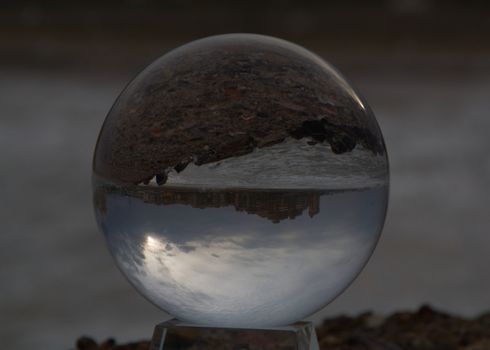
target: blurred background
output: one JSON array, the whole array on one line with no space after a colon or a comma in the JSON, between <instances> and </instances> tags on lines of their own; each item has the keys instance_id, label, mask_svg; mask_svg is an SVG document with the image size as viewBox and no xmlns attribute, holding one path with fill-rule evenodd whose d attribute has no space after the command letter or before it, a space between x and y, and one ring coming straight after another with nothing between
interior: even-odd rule
<instances>
[{"instance_id":1,"label":"blurred background","mask_svg":"<svg viewBox=\"0 0 490 350\"><path fill-rule=\"evenodd\" d=\"M490 309L490 1L373 0L315 1L310 0L182 1L127 0L123 1L2 1L0 5L0 228L0 338L4 349L70 349L79 335L87 334L101 340L113 335L119 342L150 337L154 325L168 317L136 293L117 270L96 227L92 211L90 180L92 154L100 126L113 102L128 81L145 66L170 49L203 36L231 32L253 32L285 38L313 50L340 69L358 87L375 111L389 150L392 174L391 201L383 236L369 264L348 290L313 318L317 323L329 315L358 313L368 310L384 314L429 303L442 310L472 317Z\"/></svg>"}]
</instances>

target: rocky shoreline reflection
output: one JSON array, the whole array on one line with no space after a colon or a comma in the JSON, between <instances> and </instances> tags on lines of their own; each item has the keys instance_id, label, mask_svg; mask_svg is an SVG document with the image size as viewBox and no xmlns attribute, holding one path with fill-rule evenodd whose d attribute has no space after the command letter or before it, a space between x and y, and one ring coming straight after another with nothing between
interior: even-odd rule
<instances>
[{"instance_id":1,"label":"rocky shoreline reflection","mask_svg":"<svg viewBox=\"0 0 490 350\"><path fill-rule=\"evenodd\" d=\"M94 158L94 172L110 180L136 184L146 183L156 176L161 184L165 184L170 171L182 172L190 164L198 166L250 154L254 151L291 140L306 140L310 146L321 144L329 147L334 154L348 153L358 146L370 151L375 155L385 155L385 148L380 131L372 112L345 80L333 68L310 52L296 45L270 37L242 34L212 37L183 46L163 56L131 82L118 99L109 113L100 134Z\"/></svg>"},{"instance_id":2,"label":"rocky shoreline reflection","mask_svg":"<svg viewBox=\"0 0 490 350\"><path fill-rule=\"evenodd\" d=\"M133 198L138 198L147 203L158 205L185 205L202 209L209 208L234 207L236 211L255 215L269 220L274 223L278 223L283 220L296 218L306 211L311 219L320 212L320 196L329 191L305 190L290 190L286 191L276 190L232 189L205 189L197 190L194 188L176 187L129 186L102 185L95 189L94 200L97 210L104 214L107 210L106 205L106 195L116 194Z\"/></svg>"}]
</instances>

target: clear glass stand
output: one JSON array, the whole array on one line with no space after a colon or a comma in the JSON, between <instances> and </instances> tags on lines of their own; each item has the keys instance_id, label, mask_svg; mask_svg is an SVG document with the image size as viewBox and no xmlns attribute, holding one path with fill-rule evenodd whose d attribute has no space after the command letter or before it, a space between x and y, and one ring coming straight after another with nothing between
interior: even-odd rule
<instances>
[{"instance_id":1,"label":"clear glass stand","mask_svg":"<svg viewBox=\"0 0 490 350\"><path fill-rule=\"evenodd\" d=\"M280 327L248 329L234 328L222 328L189 324L185 324L175 319L156 325L149 350L269 350L319 350L316 334L313 326L311 322L299 322L288 326Z\"/></svg>"}]
</instances>

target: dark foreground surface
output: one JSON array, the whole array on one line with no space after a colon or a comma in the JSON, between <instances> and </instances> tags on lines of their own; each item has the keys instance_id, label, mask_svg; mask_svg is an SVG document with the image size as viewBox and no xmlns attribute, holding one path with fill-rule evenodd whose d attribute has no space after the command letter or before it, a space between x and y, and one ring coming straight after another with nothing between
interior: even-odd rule
<instances>
[{"instance_id":1,"label":"dark foreground surface","mask_svg":"<svg viewBox=\"0 0 490 350\"><path fill-rule=\"evenodd\" d=\"M317 332L320 348L326 350L367 350L371 349L388 350L451 350L455 349L476 350L485 350L490 349L490 313L486 313L476 318L469 319L447 314L434 310L428 306L424 306L415 312L397 312L387 317L378 316L368 312L355 317L342 316L326 319L323 324L317 327ZM76 350L146 350L149 346L149 341L143 341L121 345L117 344L115 340L109 339L99 344L87 337L82 337L76 341Z\"/></svg>"}]
</instances>

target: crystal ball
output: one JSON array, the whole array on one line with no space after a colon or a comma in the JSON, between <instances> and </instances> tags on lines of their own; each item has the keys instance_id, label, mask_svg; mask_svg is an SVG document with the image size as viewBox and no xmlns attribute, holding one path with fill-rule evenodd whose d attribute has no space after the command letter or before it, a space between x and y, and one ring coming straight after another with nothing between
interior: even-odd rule
<instances>
[{"instance_id":1,"label":"crystal ball","mask_svg":"<svg viewBox=\"0 0 490 350\"><path fill-rule=\"evenodd\" d=\"M182 321L200 324L234 327L278 326L293 323L318 311L340 294L356 277L372 254L383 226L387 205L389 178L387 155L382 135L374 115L362 97L336 69L313 53L292 43L272 37L247 34L232 34L209 37L186 44L157 59L131 81L117 99L102 126L95 150L93 166L93 194L97 221L117 265L133 286L152 303Z\"/></svg>"}]
</instances>

